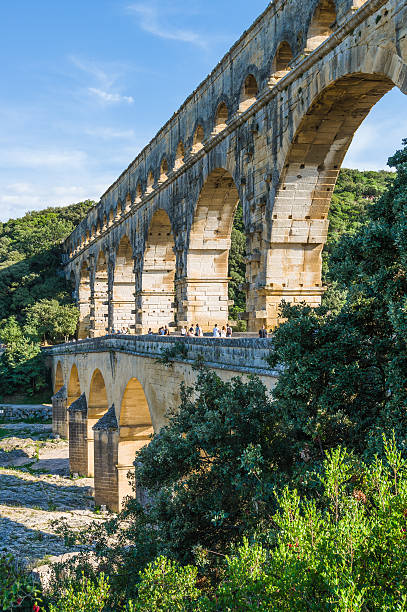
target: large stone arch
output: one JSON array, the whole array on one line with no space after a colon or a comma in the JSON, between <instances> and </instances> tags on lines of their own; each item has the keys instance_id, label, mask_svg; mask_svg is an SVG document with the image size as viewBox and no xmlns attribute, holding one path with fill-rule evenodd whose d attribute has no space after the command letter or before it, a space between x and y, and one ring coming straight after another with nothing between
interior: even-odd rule
<instances>
[{"instance_id":1,"label":"large stone arch","mask_svg":"<svg viewBox=\"0 0 407 612\"><path fill-rule=\"evenodd\" d=\"M253 309L258 311L266 324L272 327L278 323L278 307L282 299L289 301L305 301L312 305L319 305L324 289L321 280L321 254L327 237L328 225L328 215L331 199L341 165L355 133L374 105L395 85L407 94L407 68L398 55L379 47L373 55L366 50L361 55L361 49L347 48L340 58L336 56L325 62L318 78L311 81L307 92L303 92L292 116L291 130L286 130L278 158L279 168L279 180L274 192L274 199L270 213L268 241L270 246L264 250L265 281Z\"/></svg>"},{"instance_id":2,"label":"large stone arch","mask_svg":"<svg viewBox=\"0 0 407 612\"><path fill-rule=\"evenodd\" d=\"M229 171L223 168L217 168L209 174L201 190L195 209L188 242L185 298L188 302L188 309L183 318L190 324L199 323L205 331L212 329L215 323L222 325L226 324L228 319L228 262L234 216L239 200L239 194L233 178Z\"/></svg>"},{"instance_id":3,"label":"large stone arch","mask_svg":"<svg viewBox=\"0 0 407 612\"><path fill-rule=\"evenodd\" d=\"M92 376L89 391L89 398L87 404L86 435L87 435L86 446L86 455L87 461L86 472L88 476L94 476L94 443L93 426L101 419L108 409L108 400L105 380L100 370L96 369Z\"/></svg>"},{"instance_id":4,"label":"large stone arch","mask_svg":"<svg viewBox=\"0 0 407 612\"><path fill-rule=\"evenodd\" d=\"M109 325L109 268L108 254L104 250L100 250L96 261L93 297L93 320L91 320L93 336L96 337L105 335L108 331Z\"/></svg>"},{"instance_id":5,"label":"large stone arch","mask_svg":"<svg viewBox=\"0 0 407 612\"><path fill-rule=\"evenodd\" d=\"M134 470L133 464L137 451L147 444L154 432L147 398L142 385L137 377L133 377L128 382L124 391L120 408L119 433L118 458L118 505L120 509L124 497L134 494L132 488L128 473Z\"/></svg>"},{"instance_id":6,"label":"large stone arch","mask_svg":"<svg viewBox=\"0 0 407 612\"><path fill-rule=\"evenodd\" d=\"M115 330L129 329L134 332L135 324L135 281L133 251L128 235L124 235L119 242L116 253L114 274L113 291L113 326Z\"/></svg>"},{"instance_id":7,"label":"large stone arch","mask_svg":"<svg viewBox=\"0 0 407 612\"><path fill-rule=\"evenodd\" d=\"M155 331L162 326L174 327L176 314L174 304L175 296L175 277L176 259L174 249L175 243L170 219L167 212L162 209L157 209L153 215L150 223L146 240L143 261L141 285L141 291L138 296L139 309L138 316L138 331L146 333L150 327Z\"/></svg>"},{"instance_id":8,"label":"large stone arch","mask_svg":"<svg viewBox=\"0 0 407 612\"><path fill-rule=\"evenodd\" d=\"M88 337L90 332L91 324L90 318L91 314L91 290L89 264L85 259L82 263L79 274L78 292L77 295L79 312L78 335L78 339L83 339Z\"/></svg>"}]
</instances>

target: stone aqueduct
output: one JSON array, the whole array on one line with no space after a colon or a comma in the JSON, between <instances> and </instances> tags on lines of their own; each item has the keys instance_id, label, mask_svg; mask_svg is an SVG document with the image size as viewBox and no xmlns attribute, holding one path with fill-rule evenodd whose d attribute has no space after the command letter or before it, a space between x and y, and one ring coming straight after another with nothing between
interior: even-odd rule
<instances>
[{"instance_id":1,"label":"stone aqueduct","mask_svg":"<svg viewBox=\"0 0 407 612\"><path fill-rule=\"evenodd\" d=\"M114 338L97 338L116 328L128 327L138 335L164 324L175 327L198 322L206 331L216 323L223 325L228 319L228 260L233 219L238 202L242 203L246 240L246 314L249 331L278 324L278 306L282 299L318 304L324 291L321 282L321 254L327 235L329 205L339 170L355 132L376 102L394 86L407 94L407 0L275 0L251 26L204 81L102 197L66 241L64 260L65 276L72 281L80 312L79 338L94 338L66 347L57 347L50 352L56 390L55 408L55 427L67 434L66 405L84 395L70 410L70 426L90 446L86 461L75 471L92 472L93 447L104 474L95 472L96 492L104 477L106 498L111 507L118 507L120 496L116 490L114 503L108 496L122 464L117 451L121 428L125 428L132 453L135 447L133 437L141 425L158 430L163 422L163 407L176 401L175 384L188 375L186 364L179 364L179 378L164 368L159 375L173 400L167 401L164 391L154 409L143 389L156 375L151 355L132 348L107 348ZM229 374L256 357L247 346L250 352L228 361ZM96 443L96 433L118 431L110 436L104 461ZM111 392L92 391L92 380L109 376ZM123 371L117 366L119 354L130 359ZM143 335L128 339L140 347ZM102 416L93 441L92 426ZM76 451L71 439L73 465ZM160 412L160 418L153 418L152 411Z\"/></svg>"}]
</instances>

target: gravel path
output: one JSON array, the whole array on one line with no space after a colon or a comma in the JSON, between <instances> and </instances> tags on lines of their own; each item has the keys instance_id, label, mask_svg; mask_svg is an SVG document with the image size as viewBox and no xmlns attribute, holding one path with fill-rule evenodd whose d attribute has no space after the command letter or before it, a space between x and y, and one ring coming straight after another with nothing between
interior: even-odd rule
<instances>
[{"instance_id":1,"label":"gravel path","mask_svg":"<svg viewBox=\"0 0 407 612\"><path fill-rule=\"evenodd\" d=\"M35 566L55 560L52 558L78 550L74 547L65 546L63 539L55 534L55 520L65 519L70 527L82 527L94 521L105 521L107 514L95 514L92 495L93 479L70 479L69 474L68 443L64 440L53 438L50 425L20 423L0 424L0 552L10 552L18 558Z\"/></svg>"}]
</instances>

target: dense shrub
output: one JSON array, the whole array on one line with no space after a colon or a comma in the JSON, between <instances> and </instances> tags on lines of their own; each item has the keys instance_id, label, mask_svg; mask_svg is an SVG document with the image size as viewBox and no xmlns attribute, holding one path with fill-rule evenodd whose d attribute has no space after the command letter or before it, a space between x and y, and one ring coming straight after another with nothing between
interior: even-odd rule
<instances>
[{"instance_id":1,"label":"dense shrub","mask_svg":"<svg viewBox=\"0 0 407 612\"><path fill-rule=\"evenodd\" d=\"M40 587L27 570L22 566L9 554L4 554L0 556L0 609L4 612L6 612L18 609L32 611L37 605L40 600Z\"/></svg>"}]
</instances>

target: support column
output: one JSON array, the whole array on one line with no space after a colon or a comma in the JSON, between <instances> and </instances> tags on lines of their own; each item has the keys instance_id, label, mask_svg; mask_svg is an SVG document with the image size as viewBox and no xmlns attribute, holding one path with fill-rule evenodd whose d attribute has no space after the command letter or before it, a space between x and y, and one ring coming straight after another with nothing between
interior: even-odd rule
<instances>
[{"instance_id":1,"label":"support column","mask_svg":"<svg viewBox=\"0 0 407 612\"><path fill-rule=\"evenodd\" d=\"M87 403L85 394L83 393L78 400L72 403L68 409L69 419L69 458L70 472L78 474L82 476L88 476L87 419Z\"/></svg>"},{"instance_id":2,"label":"support column","mask_svg":"<svg viewBox=\"0 0 407 612\"><path fill-rule=\"evenodd\" d=\"M59 435L64 438L68 438L68 426L67 403L67 387L64 385L55 393L51 400L52 402L52 432Z\"/></svg>"},{"instance_id":3,"label":"support column","mask_svg":"<svg viewBox=\"0 0 407 612\"><path fill-rule=\"evenodd\" d=\"M94 436L94 457L95 461L94 472L95 505L105 505L111 510L116 512L119 511L118 485L118 473L117 469L118 461L118 448L119 432L114 405L112 405L104 416L93 426Z\"/></svg>"},{"instance_id":4,"label":"support column","mask_svg":"<svg viewBox=\"0 0 407 612\"><path fill-rule=\"evenodd\" d=\"M149 443L154 432L151 424L141 424L139 425L121 425L120 430L118 460L119 460L117 467L118 477L118 491L119 507L121 507L125 498L128 496L135 497L134 484L134 462L136 454L142 447ZM129 478L129 471L133 476L133 483Z\"/></svg>"},{"instance_id":5,"label":"support column","mask_svg":"<svg viewBox=\"0 0 407 612\"><path fill-rule=\"evenodd\" d=\"M234 303L228 300L228 286L229 278L204 278L184 278L179 280L176 284L179 308L178 322L178 326L199 324L204 331L211 331L216 323L220 328L228 323L228 307Z\"/></svg>"}]
</instances>

